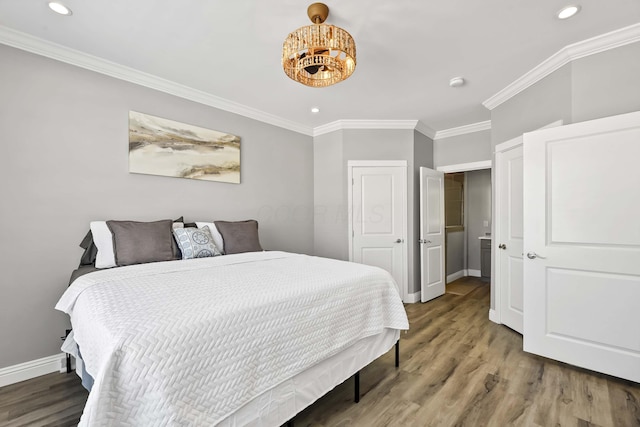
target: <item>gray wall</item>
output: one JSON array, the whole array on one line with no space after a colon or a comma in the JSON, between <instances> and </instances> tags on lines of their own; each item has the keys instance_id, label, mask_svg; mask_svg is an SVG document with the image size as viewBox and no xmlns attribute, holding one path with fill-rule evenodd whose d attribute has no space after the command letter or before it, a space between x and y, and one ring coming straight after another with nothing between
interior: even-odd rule
<instances>
[{"instance_id":1,"label":"gray wall","mask_svg":"<svg viewBox=\"0 0 640 427\"><path fill-rule=\"evenodd\" d=\"M374 130L346 129L319 136L314 138L314 196L315 200L314 249L317 255L346 260L348 259L347 164L349 160L407 160L409 177L407 185L408 193L415 196L408 199L408 293L420 291L418 238L419 228L417 215L417 188L418 182L415 174L420 166L432 167L433 144L431 139L413 130Z\"/></svg>"},{"instance_id":2,"label":"gray wall","mask_svg":"<svg viewBox=\"0 0 640 427\"><path fill-rule=\"evenodd\" d=\"M496 145L521 135L525 132L529 132L558 120L563 120L565 124L571 122L572 112L571 85L571 62L497 107L491 111L492 131L492 151Z\"/></svg>"},{"instance_id":3,"label":"gray wall","mask_svg":"<svg viewBox=\"0 0 640 427\"><path fill-rule=\"evenodd\" d=\"M481 270L480 255L480 240L477 238L491 231L491 169L485 169L465 172L464 197L464 230L456 231L447 231L447 276L464 269ZM484 227L484 221L488 221L489 227Z\"/></svg>"},{"instance_id":4,"label":"gray wall","mask_svg":"<svg viewBox=\"0 0 640 427\"><path fill-rule=\"evenodd\" d=\"M640 110L640 83L637 78L640 74L640 42L603 52L599 54L579 59L572 63L572 122L578 122Z\"/></svg>"},{"instance_id":5,"label":"gray wall","mask_svg":"<svg viewBox=\"0 0 640 427\"><path fill-rule=\"evenodd\" d=\"M314 255L344 260L348 260L348 239L347 182L347 174L343 159L343 136L341 130L315 137L313 145L314 149L314 209L315 213L314 228Z\"/></svg>"},{"instance_id":6,"label":"gray wall","mask_svg":"<svg viewBox=\"0 0 640 427\"><path fill-rule=\"evenodd\" d=\"M466 256L465 241L466 232L462 230L452 231L446 231L446 251L447 255L446 262L446 273L449 275L456 273L461 270L465 269L465 260Z\"/></svg>"},{"instance_id":7,"label":"gray wall","mask_svg":"<svg viewBox=\"0 0 640 427\"><path fill-rule=\"evenodd\" d=\"M611 116L640 110L640 82L637 78L640 67L640 43L635 43L576 60L566 65L502 104L491 111L492 129L492 146L503 142L561 119L564 125L576 122ZM495 293L494 284L492 279L491 308L495 308ZM495 198L495 185L491 193ZM495 259L492 268L495 272Z\"/></svg>"},{"instance_id":8,"label":"gray wall","mask_svg":"<svg viewBox=\"0 0 640 427\"><path fill-rule=\"evenodd\" d=\"M491 160L492 156L491 129L482 131L445 138L436 139L434 142L434 168L444 166Z\"/></svg>"},{"instance_id":9,"label":"gray wall","mask_svg":"<svg viewBox=\"0 0 640 427\"><path fill-rule=\"evenodd\" d=\"M408 176L410 177L414 167L413 154L413 130L391 130L387 129L377 130L348 129L343 131L343 169L346 173L348 160L406 160ZM409 244L407 253L408 257L408 293L415 292L420 289L415 277L415 245ZM408 196L408 242L416 241L414 223L414 199ZM414 194L414 180L408 178L407 188L408 194ZM347 207L347 201L345 197L344 202ZM343 234L347 234L346 228Z\"/></svg>"},{"instance_id":10,"label":"gray wall","mask_svg":"<svg viewBox=\"0 0 640 427\"><path fill-rule=\"evenodd\" d=\"M69 324L67 316L52 308L66 288L70 273L77 266L81 252L78 244L88 229L89 221L103 219L155 220L183 215L190 220L240 219L253 218L260 220L260 237L265 248L307 253L313 253L313 138L279 128L5 46L0 45L0 124L3 152L0 158L0 227L3 243L0 247L0 325L0 368L59 353L61 336ZM242 172L240 185L132 174L128 173L128 110L133 110L239 135L242 139Z\"/></svg>"},{"instance_id":11,"label":"gray wall","mask_svg":"<svg viewBox=\"0 0 640 427\"><path fill-rule=\"evenodd\" d=\"M466 185L465 189L466 195L466 203L465 207L466 225L465 229L467 240L467 259L466 268L473 270L481 270L480 251L480 241L478 237L482 236L491 231L491 169L486 169L466 172ZM489 227L484 227L484 221L488 221Z\"/></svg>"}]
</instances>

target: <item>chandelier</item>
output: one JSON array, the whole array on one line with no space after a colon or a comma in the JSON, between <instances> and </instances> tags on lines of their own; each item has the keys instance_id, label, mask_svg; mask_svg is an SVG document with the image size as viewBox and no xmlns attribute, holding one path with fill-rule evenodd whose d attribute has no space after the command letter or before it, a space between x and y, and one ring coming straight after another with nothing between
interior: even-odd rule
<instances>
[{"instance_id":1,"label":"chandelier","mask_svg":"<svg viewBox=\"0 0 640 427\"><path fill-rule=\"evenodd\" d=\"M302 27L289 34L283 44L282 62L285 73L292 79L305 85L313 87L326 87L340 82L348 78L354 72L356 65L356 50L355 43L351 35L341 28L324 23L329 13L329 9L324 3L315 3L308 6L307 14L314 24Z\"/></svg>"}]
</instances>

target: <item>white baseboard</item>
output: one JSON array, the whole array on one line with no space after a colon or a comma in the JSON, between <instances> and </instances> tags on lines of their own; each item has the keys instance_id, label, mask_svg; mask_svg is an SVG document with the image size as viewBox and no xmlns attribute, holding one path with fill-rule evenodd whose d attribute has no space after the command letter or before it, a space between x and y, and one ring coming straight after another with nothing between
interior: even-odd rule
<instances>
[{"instance_id":1,"label":"white baseboard","mask_svg":"<svg viewBox=\"0 0 640 427\"><path fill-rule=\"evenodd\" d=\"M495 323L500 324L501 324L498 314L494 309L490 309L489 312L489 320Z\"/></svg>"},{"instance_id":2,"label":"white baseboard","mask_svg":"<svg viewBox=\"0 0 640 427\"><path fill-rule=\"evenodd\" d=\"M466 270L460 270L447 276L447 283L449 283L460 278L464 277L466 274Z\"/></svg>"},{"instance_id":3,"label":"white baseboard","mask_svg":"<svg viewBox=\"0 0 640 427\"><path fill-rule=\"evenodd\" d=\"M470 269L466 270L467 274L465 275L469 276L476 277L481 277L481 272L482 271L473 269Z\"/></svg>"},{"instance_id":4,"label":"white baseboard","mask_svg":"<svg viewBox=\"0 0 640 427\"><path fill-rule=\"evenodd\" d=\"M451 274L447 276L447 283L449 283L462 277L468 276L475 277L481 277L481 272L480 270L470 269L463 269Z\"/></svg>"},{"instance_id":5,"label":"white baseboard","mask_svg":"<svg viewBox=\"0 0 640 427\"><path fill-rule=\"evenodd\" d=\"M407 303L415 303L420 301L421 299L421 292L419 291L411 294L408 294L404 302Z\"/></svg>"},{"instance_id":6,"label":"white baseboard","mask_svg":"<svg viewBox=\"0 0 640 427\"><path fill-rule=\"evenodd\" d=\"M0 387L16 383L54 372L66 372L66 367L65 354L58 354L30 361L0 369Z\"/></svg>"}]
</instances>

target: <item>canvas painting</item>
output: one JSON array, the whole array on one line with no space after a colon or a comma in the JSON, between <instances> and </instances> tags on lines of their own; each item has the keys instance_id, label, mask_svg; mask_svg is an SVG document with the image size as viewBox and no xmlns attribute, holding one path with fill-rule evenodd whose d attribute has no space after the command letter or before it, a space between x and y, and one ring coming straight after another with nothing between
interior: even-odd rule
<instances>
[{"instance_id":1,"label":"canvas painting","mask_svg":"<svg viewBox=\"0 0 640 427\"><path fill-rule=\"evenodd\" d=\"M186 124L137 112L129 111L129 172L135 173L234 183L240 183L240 137L230 134Z\"/></svg>"}]
</instances>

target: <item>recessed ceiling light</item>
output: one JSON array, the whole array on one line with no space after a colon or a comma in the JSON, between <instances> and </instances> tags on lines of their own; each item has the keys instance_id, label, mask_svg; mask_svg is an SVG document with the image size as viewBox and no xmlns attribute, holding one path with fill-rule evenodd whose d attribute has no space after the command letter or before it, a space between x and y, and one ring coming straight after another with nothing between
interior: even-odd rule
<instances>
[{"instance_id":1,"label":"recessed ceiling light","mask_svg":"<svg viewBox=\"0 0 640 427\"><path fill-rule=\"evenodd\" d=\"M465 81L463 77L455 77L451 79L449 83L450 87L454 87L455 88L463 86L465 83Z\"/></svg>"},{"instance_id":2,"label":"recessed ceiling light","mask_svg":"<svg viewBox=\"0 0 640 427\"><path fill-rule=\"evenodd\" d=\"M560 10L557 14L557 17L562 20L567 19L573 16L579 12L581 8L579 5L569 5Z\"/></svg>"},{"instance_id":3,"label":"recessed ceiling light","mask_svg":"<svg viewBox=\"0 0 640 427\"><path fill-rule=\"evenodd\" d=\"M314 113L319 113L320 111L321 110L317 107L313 107L312 109L311 107L311 112Z\"/></svg>"},{"instance_id":4,"label":"recessed ceiling light","mask_svg":"<svg viewBox=\"0 0 640 427\"><path fill-rule=\"evenodd\" d=\"M62 4L57 2L49 2L48 5L50 9L59 14L67 16L72 15L72 12L69 8Z\"/></svg>"}]
</instances>

